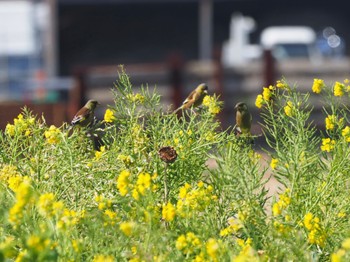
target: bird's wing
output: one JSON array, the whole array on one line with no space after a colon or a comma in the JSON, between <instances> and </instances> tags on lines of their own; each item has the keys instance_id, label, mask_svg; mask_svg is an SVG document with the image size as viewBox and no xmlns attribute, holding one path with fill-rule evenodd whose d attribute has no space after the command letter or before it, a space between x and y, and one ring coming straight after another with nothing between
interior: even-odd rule
<instances>
[{"instance_id":1,"label":"bird's wing","mask_svg":"<svg viewBox=\"0 0 350 262\"><path fill-rule=\"evenodd\" d=\"M71 122L72 125L78 124L79 122L83 121L88 118L89 118L90 114L91 114L91 110L85 109L87 108L82 108L82 110L81 108L73 118Z\"/></svg>"},{"instance_id":2,"label":"bird's wing","mask_svg":"<svg viewBox=\"0 0 350 262\"><path fill-rule=\"evenodd\" d=\"M192 101L196 100L197 96L198 96L196 90L193 90L185 100L184 99L183 105L185 105L189 103L191 101Z\"/></svg>"}]
</instances>

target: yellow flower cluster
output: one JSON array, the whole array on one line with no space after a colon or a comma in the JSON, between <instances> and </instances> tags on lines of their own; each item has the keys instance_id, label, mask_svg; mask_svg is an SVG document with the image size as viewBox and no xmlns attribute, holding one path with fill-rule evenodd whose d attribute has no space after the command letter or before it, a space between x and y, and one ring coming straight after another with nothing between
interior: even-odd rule
<instances>
[{"instance_id":1,"label":"yellow flower cluster","mask_svg":"<svg viewBox=\"0 0 350 262\"><path fill-rule=\"evenodd\" d=\"M335 145L336 142L330 138L323 138L322 141L321 150L323 151L330 152L334 149Z\"/></svg>"},{"instance_id":2,"label":"yellow flower cluster","mask_svg":"<svg viewBox=\"0 0 350 262\"><path fill-rule=\"evenodd\" d=\"M284 210L290 205L291 199L289 195L290 194L290 190L288 187L284 192L284 193L279 196L279 200L275 203L273 205L272 210L273 216L277 216L281 215L283 210Z\"/></svg>"},{"instance_id":3,"label":"yellow flower cluster","mask_svg":"<svg viewBox=\"0 0 350 262\"><path fill-rule=\"evenodd\" d=\"M308 236L308 240L310 244L315 244L320 246L323 247L325 243L326 237L325 233L320 224L320 219L309 212L304 217L303 223L305 227L308 231L309 232Z\"/></svg>"},{"instance_id":4,"label":"yellow flower cluster","mask_svg":"<svg viewBox=\"0 0 350 262\"><path fill-rule=\"evenodd\" d=\"M340 97L344 95L345 87L345 85L344 84L337 81L334 85L334 96L336 96Z\"/></svg>"},{"instance_id":5,"label":"yellow flower cluster","mask_svg":"<svg viewBox=\"0 0 350 262\"><path fill-rule=\"evenodd\" d=\"M138 93L134 94L127 94L126 97L129 101L137 104L143 104L145 100L145 97L142 95Z\"/></svg>"},{"instance_id":6,"label":"yellow flower cluster","mask_svg":"<svg viewBox=\"0 0 350 262\"><path fill-rule=\"evenodd\" d=\"M213 261L217 261L217 257L220 246L218 241L217 240L213 238L209 238L206 243L206 251L209 256Z\"/></svg>"},{"instance_id":7,"label":"yellow flower cluster","mask_svg":"<svg viewBox=\"0 0 350 262\"><path fill-rule=\"evenodd\" d=\"M345 92L349 92L350 91L350 87L349 83L350 83L349 79L346 79L342 82L336 81L333 86L333 92L334 96L339 97L343 96ZM315 78L313 82L312 89L313 92L317 94L321 93L324 87L326 87L324 80Z\"/></svg>"},{"instance_id":8,"label":"yellow flower cluster","mask_svg":"<svg viewBox=\"0 0 350 262\"><path fill-rule=\"evenodd\" d=\"M177 239L176 242L176 248L181 251L182 251L183 254L187 256L195 253L201 246L201 242L199 238L192 232L188 232L185 236L185 234L180 235Z\"/></svg>"},{"instance_id":9,"label":"yellow flower cluster","mask_svg":"<svg viewBox=\"0 0 350 262\"><path fill-rule=\"evenodd\" d=\"M220 231L220 236L225 236L236 233L243 227L243 223L242 222L239 218L234 217L230 217L228 220L228 222L229 226L225 228Z\"/></svg>"},{"instance_id":10,"label":"yellow flower cluster","mask_svg":"<svg viewBox=\"0 0 350 262\"><path fill-rule=\"evenodd\" d=\"M216 97L210 96L208 95L204 97L203 102L202 101L203 106L207 107L209 112L214 115L220 113L221 109L221 107Z\"/></svg>"},{"instance_id":11,"label":"yellow flower cluster","mask_svg":"<svg viewBox=\"0 0 350 262\"><path fill-rule=\"evenodd\" d=\"M24 118L23 114L19 114L14 120L14 124L10 124L10 123L6 125L5 133L10 136L12 137L13 136L16 134L24 134L25 136L29 136L32 132L31 130L33 127L35 123L35 118L32 117L28 118Z\"/></svg>"},{"instance_id":12,"label":"yellow flower cluster","mask_svg":"<svg viewBox=\"0 0 350 262\"><path fill-rule=\"evenodd\" d=\"M321 93L322 89L325 87L324 80L320 79L316 79L316 77L313 82L312 91L317 94Z\"/></svg>"},{"instance_id":13,"label":"yellow flower cluster","mask_svg":"<svg viewBox=\"0 0 350 262\"><path fill-rule=\"evenodd\" d=\"M129 222L124 222L120 223L119 227L120 229L124 234L124 235L129 237L133 233L133 229L134 230L136 225L135 222L131 221L127 221Z\"/></svg>"},{"instance_id":14,"label":"yellow flower cluster","mask_svg":"<svg viewBox=\"0 0 350 262\"><path fill-rule=\"evenodd\" d=\"M112 225L112 226L116 224L119 220L119 219L116 212L111 209L112 205L112 200L106 198L102 195L96 195L95 197L95 201L97 202L99 211L100 210L103 211L104 226Z\"/></svg>"},{"instance_id":15,"label":"yellow flower cluster","mask_svg":"<svg viewBox=\"0 0 350 262\"><path fill-rule=\"evenodd\" d=\"M106 109L104 116L104 121L108 123L109 123L113 122L116 118L115 119L114 112L110 109Z\"/></svg>"},{"instance_id":16,"label":"yellow flower cluster","mask_svg":"<svg viewBox=\"0 0 350 262\"><path fill-rule=\"evenodd\" d=\"M287 101L285 108L284 106L284 111L287 116L292 117L295 113L295 109L294 105L292 101Z\"/></svg>"},{"instance_id":17,"label":"yellow flower cluster","mask_svg":"<svg viewBox=\"0 0 350 262\"><path fill-rule=\"evenodd\" d=\"M263 87L263 92L257 96L255 103L256 107L260 108L265 104L269 103L270 100L273 95L273 91L275 90L275 86L270 85L269 87Z\"/></svg>"},{"instance_id":18,"label":"yellow flower cluster","mask_svg":"<svg viewBox=\"0 0 350 262\"><path fill-rule=\"evenodd\" d=\"M162 217L165 221L170 222L174 220L176 214L176 210L174 206L169 202L165 205L163 205L162 212Z\"/></svg>"},{"instance_id":19,"label":"yellow flower cluster","mask_svg":"<svg viewBox=\"0 0 350 262\"><path fill-rule=\"evenodd\" d=\"M286 82L281 80L277 80L276 83L276 87L282 89L288 89L289 88Z\"/></svg>"},{"instance_id":20,"label":"yellow flower cluster","mask_svg":"<svg viewBox=\"0 0 350 262\"><path fill-rule=\"evenodd\" d=\"M272 158L271 160L270 167L274 170L275 170L279 161L278 159Z\"/></svg>"},{"instance_id":21,"label":"yellow flower cluster","mask_svg":"<svg viewBox=\"0 0 350 262\"><path fill-rule=\"evenodd\" d=\"M156 179L156 175L155 174L152 178L150 174L149 174L145 172L141 172L138 176L135 185L132 184L132 180L130 171L126 170L122 170L117 179L117 187L121 196L125 196L129 193L132 193L132 197L136 200L140 200L140 195L143 196L147 193L145 192L150 189L152 185L152 179Z\"/></svg>"},{"instance_id":22,"label":"yellow flower cluster","mask_svg":"<svg viewBox=\"0 0 350 262\"><path fill-rule=\"evenodd\" d=\"M116 259L112 256L108 255L97 255L93 258L92 262L114 262L115 260Z\"/></svg>"},{"instance_id":23,"label":"yellow flower cluster","mask_svg":"<svg viewBox=\"0 0 350 262\"><path fill-rule=\"evenodd\" d=\"M17 192L18 189L20 185L23 181L25 177L24 177L18 172L16 167L11 165L4 165L2 169L0 171L0 182L7 184L7 185L13 192Z\"/></svg>"},{"instance_id":24,"label":"yellow flower cluster","mask_svg":"<svg viewBox=\"0 0 350 262\"><path fill-rule=\"evenodd\" d=\"M58 222L57 220L56 228L59 230L63 231L68 229L78 224L81 219L85 217L85 211L83 210L79 212L65 208L63 208L63 210L62 215L61 213Z\"/></svg>"},{"instance_id":25,"label":"yellow flower cluster","mask_svg":"<svg viewBox=\"0 0 350 262\"><path fill-rule=\"evenodd\" d=\"M37 205L38 210L41 215L47 218L51 218L55 216L59 215L63 212L64 205L62 201L56 201L53 193L47 193L41 195L38 200Z\"/></svg>"},{"instance_id":26,"label":"yellow flower cluster","mask_svg":"<svg viewBox=\"0 0 350 262\"><path fill-rule=\"evenodd\" d=\"M15 257L15 253L16 255L14 244L15 246L15 238L12 236L7 236L9 237L5 237L1 243L0 241L0 254L2 255L1 259L4 259L1 261L7 261L6 258L11 258ZM1 234L1 230L0 232Z\"/></svg>"},{"instance_id":27,"label":"yellow flower cluster","mask_svg":"<svg viewBox=\"0 0 350 262\"><path fill-rule=\"evenodd\" d=\"M101 146L99 151L97 151L99 150L95 151L95 160L97 161L101 158L105 151L106 151L105 146Z\"/></svg>"},{"instance_id":28,"label":"yellow flower cluster","mask_svg":"<svg viewBox=\"0 0 350 262\"><path fill-rule=\"evenodd\" d=\"M328 115L325 120L325 125L327 130L334 130L336 126L342 126L343 124L343 120L345 119L341 118L338 120L336 115Z\"/></svg>"},{"instance_id":29,"label":"yellow flower cluster","mask_svg":"<svg viewBox=\"0 0 350 262\"><path fill-rule=\"evenodd\" d=\"M255 253L256 253L254 249L252 247L252 239L250 238L244 241L243 239L238 238L236 241L237 243L241 248L239 255L234 258L234 261L241 262L249 261L250 262L256 262L260 261L256 255Z\"/></svg>"},{"instance_id":30,"label":"yellow flower cluster","mask_svg":"<svg viewBox=\"0 0 350 262\"><path fill-rule=\"evenodd\" d=\"M341 248L336 251L335 253L331 254L331 262L337 262L346 261L342 259L347 254L349 254L350 248L350 238L346 238L342 243Z\"/></svg>"},{"instance_id":31,"label":"yellow flower cluster","mask_svg":"<svg viewBox=\"0 0 350 262\"><path fill-rule=\"evenodd\" d=\"M60 142L61 138L61 133L60 129L56 127L53 125L51 125L48 130L44 132L44 135L46 139L47 143L52 144L56 144Z\"/></svg>"},{"instance_id":32,"label":"yellow flower cluster","mask_svg":"<svg viewBox=\"0 0 350 262\"><path fill-rule=\"evenodd\" d=\"M350 127L348 126L346 126L346 127L342 129L342 135L346 142L350 142Z\"/></svg>"},{"instance_id":33,"label":"yellow flower cluster","mask_svg":"<svg viewBox=\"0 0 350 262\"><path fill-rule=\"evenodd\" d=\"M122 162L126 165L124 166L128 166L135 161L133 159L131 156L127 155L120 154L117 156L117 160L123 161Z\"/></svg>"},{"instance_id":34,"label":"yellow flower cluster","mask_svg":"<svg viewBox=\"0 0 350 262\"><path fill-rule=\"evenodd\" d=\"M204 210L212 203L217 199L217 196L213 195L212 190L213 192L213 188L211 185L205 186L203 182L201 181L197 183L197 188L193 188L187 183L182 187L180 188L179 193L179 199L177 203L177 207L176 212L182 217L187 217L191 215L191 211L200 211Z\"/></svg>"},{"instance_id":35,"label":"yellow flower cluster","mask_svg":"<svg viewBox=\"0 0 350 262\"><path fill-rule=\"evenodd\" d=\"M100 210L104 210L111 207L112 205L112 200L106 198L102 195L96 195L95 198L95 200L98 205L98 209Z\"/></svg>"},{"instance_id":36,"label":"yellow flower cluster","mask_svg":"<svg viewBox=\"0 0 350 262\"><path fill-rule=\"evenodd\" d=\"M119 219L116 212L110 209L106 209L104 212L104 226L112 225L112 226L116 224L119 220Z\"/></svg>"},{"instance_id":37,"label":"yellow flower cluster","mask_svg":"<svg viewBox=\"0 0 350 262\"><path fill-rule=\"evenodd\" d=\"M130 187L130 179L131 173L127 170L122 170L117 179L117 189L118 189L121 196L124 196L128 194Z\"/></svg>"},{"instance_id":38,"label":"yellow flower cluster","mask_svg":"<svg viewBox=\"0 0 350 262\"><path fill-rule=\"evenodd\" d=\"M146 173L140 173L137 179L135 188L133 190L132 194L135 200L139 200L140 196L140 194L143 195L145 195L147 189L148 190L151 186L151 178L150 174Z\"/></svg>"},{"instance_id":39,"label":"yellow flower cluster","mask_svg":"<svg viewBox=\"0 0 350 262\"><path fill-rule=\"evenodd\" d=\"M35 235L31 235L27 240L27 246L29 250L34 251L34 253L38 253L42 252L46 249L50 249L51 245L51 243L50 239L48 239Z\"/></svg>"},{"instance_id":40,"label":"yellow flower cluster","mask_svg":"<svg viewBox=\"0 0 350 262\"><path fill-rule=\"evenodd\" d=\"M11 224L15 227L21 223L24 213L23 213L26 206L32 202L31 199L32 199L33 191L31 187L31 181L29 178L25 177L25 178L19 186L16 192L16 201L14 205L11 208L9 212L9 217L8 219Z\"/></svg>"}]
</instances>

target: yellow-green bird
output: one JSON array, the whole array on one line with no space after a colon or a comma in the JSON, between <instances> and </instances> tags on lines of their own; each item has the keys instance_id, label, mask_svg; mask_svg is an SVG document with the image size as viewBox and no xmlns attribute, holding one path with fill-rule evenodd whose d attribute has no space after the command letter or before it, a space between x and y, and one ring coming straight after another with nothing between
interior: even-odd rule
<instances>
[{"instance_id":1,"label":"yellow-green bird","mask_svg":"<svg viewBox=\"0 0 350 262\"><path fill-rule=\"evenodd\" d=\"M78 110L78 111L73 118L71 122L71 126L76 126L76 125L84 127L88 126L92 124L94 120L94 111L97 105L99 105L99 103L95 100L89 100L82 108Z\"/></svg>"},{"instance_id":2,"label":"yellow-green bird","mask_svg":"<svg viewBox=\"0 0 350 262\"><path fill-rule=\"evenodd\" d=\"M203 84L198 85L196 89L192 91L184 101L182 105L173 112L175 113L180 110L197 107L201 105L205 96L208 95L208 87L205 83L201 83Z\"/></svg>"},{"instance_id":3,"label":"yellow-green bird","mask_svg":"<svg viewBox=\"0 0 350 262\"><path fill-rule=\"evenodd\" d=\"M250 135L251 124L252 120L252 116L248 109L248 107L245 102L240 102L235 105L236 115L236 129L242 134Z\"/></svg>"}]
</instances>

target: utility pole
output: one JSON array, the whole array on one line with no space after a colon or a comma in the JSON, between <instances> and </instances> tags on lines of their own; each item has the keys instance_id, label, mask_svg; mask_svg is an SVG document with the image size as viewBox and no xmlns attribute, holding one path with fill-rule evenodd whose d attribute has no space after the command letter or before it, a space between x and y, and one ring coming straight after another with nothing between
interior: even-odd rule
<instances>
[{"instance_id":1,"label":"utility pole","mask_svg":"<svg viewBox=\"0 0 350 262\"><path fill-rule=\"evenodd\" d=\"M199 59L203 61L212 59L213 43L212 45L213 17L213 0L199 0Z\"/></svg>"}]
</instances>

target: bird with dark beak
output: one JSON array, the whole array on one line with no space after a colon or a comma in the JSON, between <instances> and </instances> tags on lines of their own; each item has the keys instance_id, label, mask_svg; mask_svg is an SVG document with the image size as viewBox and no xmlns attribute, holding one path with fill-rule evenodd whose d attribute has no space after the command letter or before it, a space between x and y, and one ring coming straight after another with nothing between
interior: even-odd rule
<instances>
[{"instance_id":1,"label":"bird with dark beak","mask_svg":"<svg viewBox=\"0 0 350 262\"><path fill-rule=\"evenodd\" d=\"M73 118L71 122L71 126L77 126L86 127L93 124L94 118L94 111L97 105L99 105L99 103L95 100L89 100L82 108L78 110L78 111Z\"/></svg>"},{"instance_id":2,"label":"bird with dark beak","mask_svg":"<svg viewBox=\"0 0 350 262\"><path fill-rule=\"evenodd\" d=\"M201 83L203 84L198 85L196 89L192 91L184 101L182 105L173 112L175 113L180 110L197 107L201 105L205 96L208 95L208 87L205 83Z\"/></svg>"},{"instance_id":3,"label":"bird with dark beak","mask_svg":"<svg viewBox=\"0 0 350 262\"><path fill-rule=\"evenodd\" d=\"M235 125L236 130L238 130L240 134L246 135L250 135L251 134L250 132L252 119L252 115L250 113L248 109L248 107L245 102L240 102L236 104L234 108L236 111L236 127Z\"/></svg>"}]
</instances>

